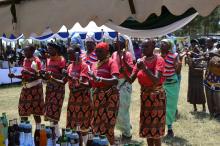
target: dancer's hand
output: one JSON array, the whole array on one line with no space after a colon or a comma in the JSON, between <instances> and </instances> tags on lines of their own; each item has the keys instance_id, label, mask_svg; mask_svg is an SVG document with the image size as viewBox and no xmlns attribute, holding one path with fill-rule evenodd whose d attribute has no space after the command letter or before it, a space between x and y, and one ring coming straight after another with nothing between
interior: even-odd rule
<instances>
[{"instance_id":1,"label":"dancer's hand","mask_svg":"<svg viewBox=\"0 0 220 146\"><path fill-rule=\"evenodd\" d=\"M29 74L30 76L30 72L29 71L24 69L24 70L21 71L22 74Z\"/></svg>"},{"instance_id":2,"label":"dancer's hand","mask_svg":"<svg viewBox=\"0 0 220 146\"><path fill-rule=\"evenodd\" d=\"M13 73L9 73L8 76L10 78L14 78L15 76L15 74Z\"/></svg>"},{"instance_id":3,"label":"dancer's hand","mask_svg":"<svg viewBox=\"0 0 220 146\"><path fill-rule=\"evenodd\" d=\"M51 72L46 72L45 75L45 77L48 81L51 77Z\"/></svg>"},{"instance_id":4,"label":"dancer's hand","mask_svg":"<svg viewBox=\"0 0 220 146\"><path fill-rule=\"evenodd\" d=\"M137 68L140 69L140 70L145 68L145 65L143 61L144 60L138 59L137 64Z\"/></svg>"},{"instance_id":5,"label":"dancer's hand","mask_svg":"<svg viewBox=\"0 0 220 146\"><path fill-rule=\"evenodd\" d=\"M88 74L93 80L96 80L97 78L94 73L93 71L89 71Z\"/></svg>"}]
</instances>

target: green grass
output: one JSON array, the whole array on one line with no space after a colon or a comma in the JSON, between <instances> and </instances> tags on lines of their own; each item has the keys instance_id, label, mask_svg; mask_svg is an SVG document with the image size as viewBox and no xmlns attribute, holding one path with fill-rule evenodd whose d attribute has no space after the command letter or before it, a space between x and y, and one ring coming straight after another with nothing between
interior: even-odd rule
<instances>
[{"instance_id":1,"label":"green grass","mask_svg":"<svg viewBox=\"0 0 220 146\"><path fill-rule=\"evenodd\" d=\"M205 113L199 112L195 113L191 111L193 111L193 106L188 103L186 97L187 93L188 79L188 71L187 67L183 67L182 73L182 77L181 88L178 106L179 112L179 117L172 127L174 127L175 137L172 139L163 139L163 145L169 145L180 146L184 145L207 146L220 146L220 122L213 119L210 121L208 111ZM20 92L21 86L15 85L17 86L8 86L0 87L0 113L5 111L8 115L9 119L18 118L17 106ZM138 135L139 125L140 100L139 94L140 86L136 81L133 85L132 101L131 106L131 121L133 128L132 130L133 134L133 140L136 141L143 142L143 145L147 145L145 139L140 139ZM66 87L66 96L62 111L60 126L64 127L66 123L66 110L68 99L68 90ZM117 136L121 133L116 129L116 134ZM202 106L199 106L198 111L202 111ZM31 118L32 123L34 118Z\"/></svg>"}]
</instances>

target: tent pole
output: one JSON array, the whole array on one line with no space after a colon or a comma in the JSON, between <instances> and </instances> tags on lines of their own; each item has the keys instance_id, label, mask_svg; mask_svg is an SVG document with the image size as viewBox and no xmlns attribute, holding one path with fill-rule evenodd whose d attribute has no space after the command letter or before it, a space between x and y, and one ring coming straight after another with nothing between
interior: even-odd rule
<instances>
[{"instance_id":1,"label":"tent pole","mask_svg":"<svg viewBox=\"0 0 220 146\"><path fill-rule=\"evenodd\" d=\"M19 38L16 42L17 45L16 44L15 46L15 57L17 61L17 49L19 47ZM16 45L17 47L16 49Z\"/></svg>"},{"instance_id":2,"label":"tent pole","mask_svg":"<svg viewBox=\"0 0 220 146\"><path fill-rule=\"evenodd\" d=\"M12 58L10 59L8 56L8 68L10 75L11 73L11 69L10 62ZM10 41L10 48L12 48L12 45ZM12 78L10 78L11 82L12 85Z\"/></svg>"},{"instance_id":3,"label":"tent pole","mask_svg":"<svg viewBox=\"0 0 220 146\"><path fill-rule=\"evenodd\" d=\"M3 48L2 39L0 39L0 56L4 55L3 54Z\"/></svg>"},{"instance_id":4,"label":"tent pole","mask_svg":"<svg viewBox=\"0 0 220 146\"><path fill-rule=\"evenodd\" d=\"M101 29L102 34L101 39L103 43L105 41L103 37L104 35L104 31L105 30Z\"/></svg>"}]
</instances>

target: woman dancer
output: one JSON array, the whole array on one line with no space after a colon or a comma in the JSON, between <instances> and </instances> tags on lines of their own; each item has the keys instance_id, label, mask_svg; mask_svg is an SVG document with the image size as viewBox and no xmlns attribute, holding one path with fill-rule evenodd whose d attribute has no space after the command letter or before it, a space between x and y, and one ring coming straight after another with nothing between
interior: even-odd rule
<instances>
[{"instance_id":1,"label":"woman dancer","mask_svg":"<svg viewBox=\"0 0 220 146\"><path fill-rule=\"evenodd\" d=\"M94 105L93 110L94 110L93 129L94 133L105 134L107 137L111 145L115 144L114 143L114 130L119 107L119 92L117 88L119 71L118 67L116 62L110 58L109 53L109 45L106 43L100 42L102 43L97 44L95 52L97 56L98 62L93 64L91 70L89 74L91 78L92 88L94 89L93 96L93 101Z\"/></svg>"},{"instance_id":2,"label":"woman dancer","mask_svg":"<svg viewBox=\"0 0 220 146\"><path fill-rule=\"evenodd\" d=\"M10 78L18 78L22 79L23 87L21 91L18 108L18 112L21 119L22 120L26 121L31 114L33 113L36 124L36 128L40 127L41 122L41 118L40 116L44 114L44 106L43 89L42 82L40 78L39 77L39 72L41 69L41 64L39 58L33 56L35 50L35 46L29 45L24 48L24 54L25 58L23 64L23 70L21 71L21 75L15 75L12 73L8 74Z\"/></svg>"},{"instance_id":3,"label":"woman dancer","mask_svg":"<svg viewBox=\"0 0 220 146\"><path fill-rule=\"evenodd\" d=\"M127 75L127 79L132 83L138 77L138 81L141 86L141 101L140 124L139 133L140 137L142 137L147 138L147 142L149 146L161 146L161 138L164 134L165 132L166 106L166 99L165 92L162 85L164 80L163 77L163 73L165 65L164 59L158 55L154 55L153 53L155 48L155 42L152 40L145 40L142 45L142 51L143 57L137 61L137 63L134 68L130 79Z\"/></svg>"}]
</instances>

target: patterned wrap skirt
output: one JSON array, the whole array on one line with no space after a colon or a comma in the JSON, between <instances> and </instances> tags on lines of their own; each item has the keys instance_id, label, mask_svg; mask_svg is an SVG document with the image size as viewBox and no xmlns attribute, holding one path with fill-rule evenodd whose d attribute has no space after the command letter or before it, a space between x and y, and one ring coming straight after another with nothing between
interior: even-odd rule
<instances>
[{"instance_id":1,"label":"patterned wrap skirt","mask_svg":"<svg viewBox=\"0 0 220 146\"><path fill-rule=\"evenodd\" d=\"M90 91L87 89L84 90L73 92L71 92L70 91L68 104L67 111L67 123L66 127L68 128L75 129L78 123L79 124L82 130L87 130L91 126L92 110L92 101L90 97ZM69 90L71 91L71 89Z\"/></svg>"},{"instance_id":2,"label":"patterned wrap skirt","mask_svg":"<svg viewBox=\"0 0 220 146\"><path fill-rule=\"evenodd\" d=\"M45 116L46 120L55 121L59 121L62 108L65 92L65 85L51 81L48 81L47 83L46 90L45 107Z\"/></svg>"},{"instance_id":3,"label":"patterned wrap skirt","mask_svg":"<svg viewBox=\"0 0 220 146\"><path fill-rule=\"evenodd\" d=\"M35 115L39 115L39 116L44 114L44 103L43 92L43 88L42 84L39 84L30 88L25 88L23 87L21 91L19 102L18 108L19 116L24 117L30 116L31 114Z\"/></svg>"},{"instance_id":4,"label":"patterned wrap skirt","mask_svg":"<svg viewBox=\"0 0 220 146\"><path fill-rule=\"evenodd\" d=\"M103 89L99 88L95 90L94 89L93 98L93 107L94 113L92 125L93 128L93 132L102 135L106 135L111 145L114 144L114 130L118 113L119 105L119 93L118 89L114 86L112 87L107 89Z\"/></svg>"},{"instance_id":5,"label":"patterned wrap skirt","mask_svg":"<svg viewBox=\"0 0 220 146\"><path fill-rule=\"evenodd\" d=\"M140 137L147 138L159 138L163 136L164 136L165 132L166 111L166 97L164 89L160 86L156 87L157 88L152 89L144 87L141 88L141 102L140 121L139 133Z\"/></svg>"}]
</instances>

